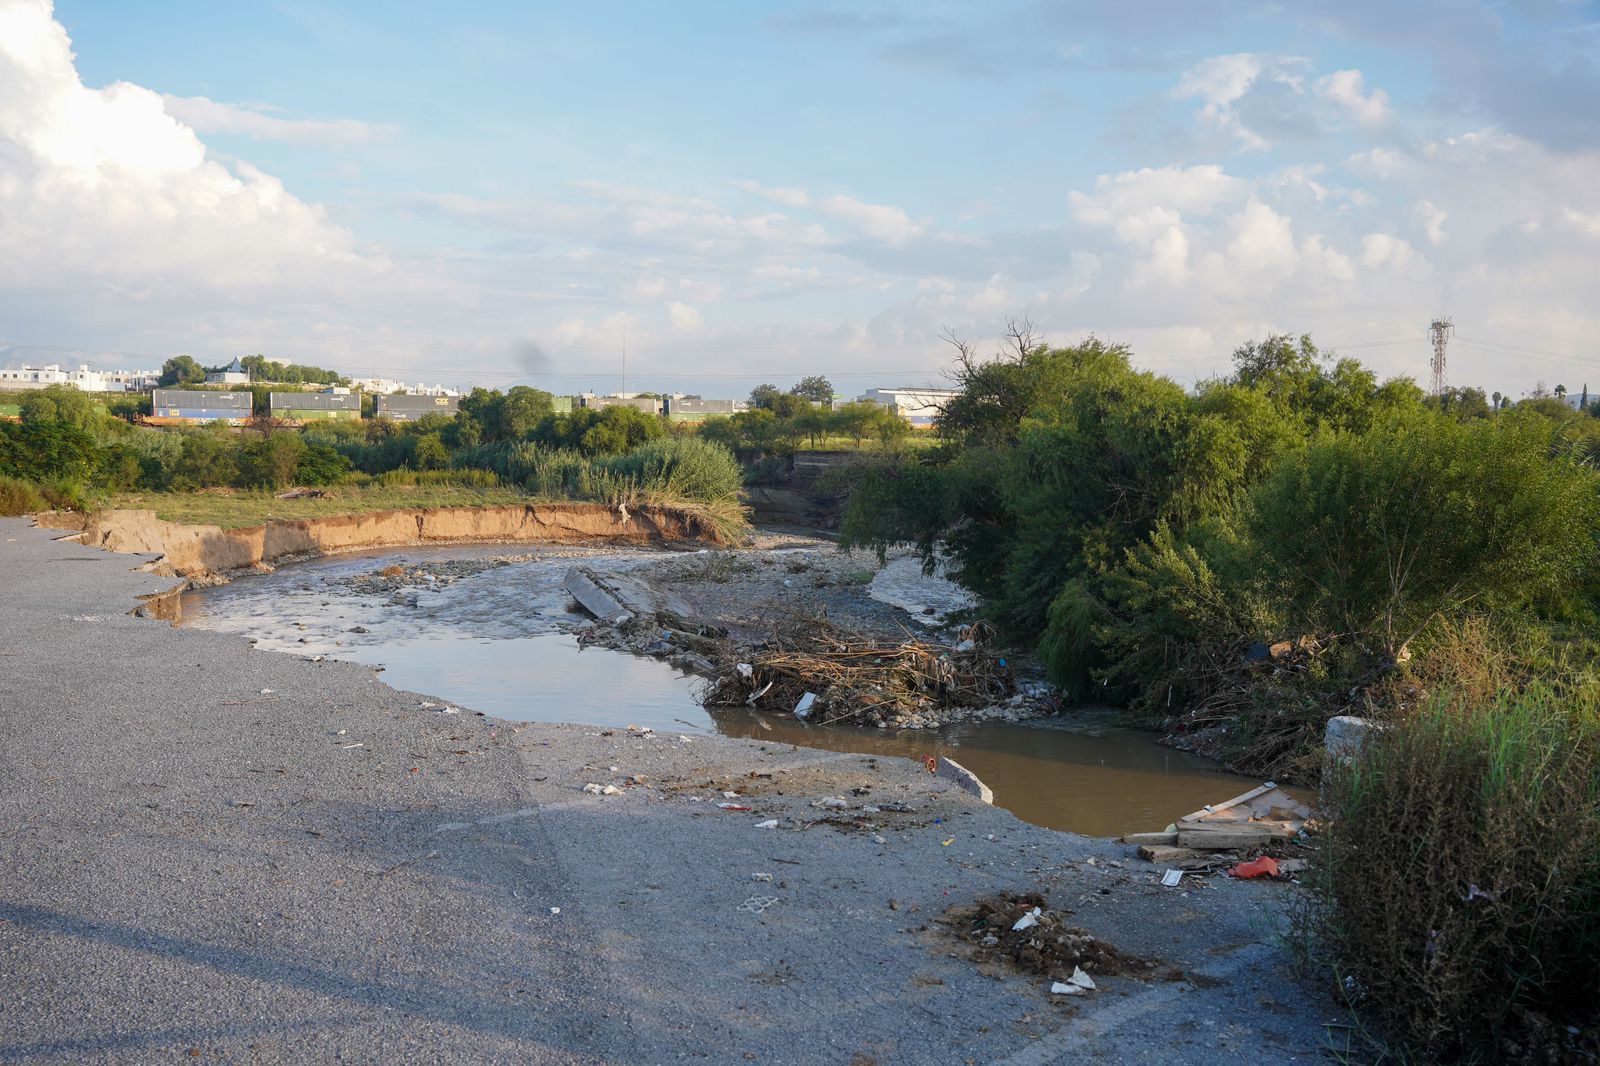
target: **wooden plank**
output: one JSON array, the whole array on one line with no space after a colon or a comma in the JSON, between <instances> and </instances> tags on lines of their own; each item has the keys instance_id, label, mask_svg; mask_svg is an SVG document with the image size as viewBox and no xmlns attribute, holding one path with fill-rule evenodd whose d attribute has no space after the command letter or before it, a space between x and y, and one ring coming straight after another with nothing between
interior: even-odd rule
<instances>
[{"instance_id":1,"label":"wooden plank","mask_svg":"<svg viewBox=\"0 0 1600 1066\"><path fill-rule=\"evenodd\" d=\"M1186 848L1215 849L1225 850L1250 847L1262 844L1272 839L1272 833L1243 827L1224 830L1186 831L1180 830L1178 834L1179 845Z\"/></svg>"},{"instance_id":2,"label":"wooden plank","mask_svg":"<svg viewBox=\"0 0 1600 1066\"><path fill-rule=\"evenodd\" d=\"M1185 848L1149 845L1140 848L1139 853L1140 857L1155 864L1187 870L1205 869L1225 865L1231 865L1237 858L1230 856L1220 856L1211 852Z\"/></svg>"},{"instance_id":3,"label":"wooden plank","mask_svg":"<svg viewBox=\"0 0 1600 1066\"><path fill-rule=\"evenodd\" d=\"M1154 845L1175 846L1177 842L1177 832L1168 832L1136 833L1126 835L1121 838L1124 843L1138 845Z\"/></svg>"},{"instance_id":4,"label":"wooden plank","mask_svg":"<svg viewBox=\"0 0 1600 1066\"><path fill-rule=\"evenodd\" d=\"M1188 832L1251 832L1282 839L1290 839L1297 835L1304 824L1299 822L1290 823L1273 821L1201 821L1197 822L1185 820L1178 823L1176 828L1179 833Z\"/></svg>"},{"instance_id":5,"label":"wooden plank","mask_svg":"<svg viewBox=\"0 0 1600 1066\"><path fill-rule=\"evenodd\" d=\"M1233 807L1262 795L1276 788L1276 782L1268 782L1263 785L1218 804L1208 805L1200 810L1184 816L1180 821L1199 821L1223 812Z\"/></svg>"}]
</instances>

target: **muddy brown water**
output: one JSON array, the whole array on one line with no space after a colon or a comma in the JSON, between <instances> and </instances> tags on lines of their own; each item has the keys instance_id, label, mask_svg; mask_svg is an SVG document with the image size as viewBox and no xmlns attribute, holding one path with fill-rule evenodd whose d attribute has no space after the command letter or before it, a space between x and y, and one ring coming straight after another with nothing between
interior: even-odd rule
<instances>
[{"instance_id":1,"label":"muddy brown water","mask_svg":"<svg viewBox=\"0 0 1600 1066\"><path fill-rule=\"evenodd\" d=\"M1183 814L1250 789L1261 782L1220 771L1210 760L1164 747L1149 733L1117 727L1106 711L1026 722L989 721L931 730L886 730L811 726L787 717L702 707L695 696L696 681L666 664L600 647L580 647L573 636L556 628L565 618L565 595L555 591L570 557L537 558L488 573L400 606L349 594L347 578L373 569L373 556L321 560L183 595L181 624L251 636L266 650L338 657L382 668L384 683L508 720L583 723L610 729L636 725L689 735L715 733L769 743L913 758L947 756L965 765L993 788L996 804L1035 824L1095 836L1159 830ZM520 603L523 628L507 625L507 603Z\"/></svg>"}]
</instances>

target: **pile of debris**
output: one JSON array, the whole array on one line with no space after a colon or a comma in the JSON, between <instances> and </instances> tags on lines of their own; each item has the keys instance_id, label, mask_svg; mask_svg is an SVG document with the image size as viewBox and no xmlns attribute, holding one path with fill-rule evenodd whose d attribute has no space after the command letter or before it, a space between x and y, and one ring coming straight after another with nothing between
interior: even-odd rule
<instances>
[{"instance_id":1,"label":"pile of debris","mask_svg":"<svg viewBox=\"0 0 1600 1066\"><path fill-rule=\"evenodd\" d=\"M818 617L778 622L768 643L737 655L725 654L700 695L705 706L744 706L793 716L815 724L914 727L942 724L951 713L995 707L1013 701L1019 710L1026 700L1006 659L987 646L987 627L980 623L953 648L911 639L888 643L848 632Z\"/></svg>"},{"instance_id":2,"label":"pile of debris","mask_svg":"<svg viewBox=\"0 0 1600 1066\"><path fill-rule=\"evenodd\" d=\"M1239 871L1239 875L1286 877L1304 867L1303 861L1286 853L1305 841L1306 828L1312 817L1312 810L1271 781L1226 801L1208 805L1181 818L1161 832L1128 834L1122 838L1125 843L1137 845L1140 858L1181 871L1202 872L1223 868ZM1271 862L1239 864L1245 855L1259 855Z\"/></svg>"},{"instance_id":3,"label":"pile of debris","mask_svg":"<svg viewBox=\"0 0 1600 1066\"><path fill-rule=\"evenodd\" d=\"M1047 978L1053 995L1080 996L1095 989L1094 977L1123 976L1146 980L1166 975L1159 962L1126 954L1083 929L1066 924L1060 912L1050 910L1043 894L1007 892L948 910L938 921L958 940L972 947L974 960L980 964L997 962L1024 974Z\"/></svg>"}]
</instances>

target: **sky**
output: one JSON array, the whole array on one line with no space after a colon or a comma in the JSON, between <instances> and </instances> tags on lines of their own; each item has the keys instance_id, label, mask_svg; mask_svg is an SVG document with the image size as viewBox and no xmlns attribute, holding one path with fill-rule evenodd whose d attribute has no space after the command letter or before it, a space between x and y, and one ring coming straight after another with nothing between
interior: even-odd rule
<instances>
[{"instance_id":1,"label":"sky","mask_svg":"<svg viewBox=\"0 0 1600 1066\"><path fill-rule=\"evenodd\" d=\"M943 382L952 334L994 351L1009 319L1027 318L1053 344L1094 336L1130 345L1135 364L1189 384L1227 371L1235 346L1274 332L1303 333L1388 375L1428 378L1428 322L1451 316L1450 382L1518 396L1541 384L1600 390L1600 1L1352 0L1282 4L1229 0L856 3L375 3L0 0L0 363L87 361L102 368L154 366L180 352L213 364L251 353L401 380L607 392L621 387L742 397L755 384L826 374L839 392Z\"/></svg>"}]
</instances>

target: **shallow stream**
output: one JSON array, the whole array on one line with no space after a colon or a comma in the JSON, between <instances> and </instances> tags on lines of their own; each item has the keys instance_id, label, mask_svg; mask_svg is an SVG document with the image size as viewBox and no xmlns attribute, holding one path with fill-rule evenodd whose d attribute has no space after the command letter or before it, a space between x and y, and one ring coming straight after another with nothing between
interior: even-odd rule
<instances>
[{"instance_id":1,"label":"shallow stream","mask_svg":"<svg viewBox=\"0 0 1600 1066\"><path fill-rule=\"evenodd\" d=\"M1179 816L1254 787L1258 781L1218 771L1211 761L1160 746L1150 734L1116 727L1104 714L1024 722L986 722L934 730L881 730L809 726L787 717L702 707L693 695L696 680L661 662L595 646L581 647L572 631L584 624L560 584L568 567L579 564L608 570L641 569L670 556L666 552L496 546L345 555L283 567L275 572L184 594L181 624L249 636L263 649L339 658L381 667L385 683L509 720L584 723L603 727L648 726L662 732L711 733L827 749L912 757L948 755L990 784L997 804L1036 824L1100 837L1161 829ZM391 563L440 575L438 580L396 586L371 577ZM907 593L903 579L890 594L903 601ZM472 572L508 556L518 561Z\"/></svg>"}]
</instances>

